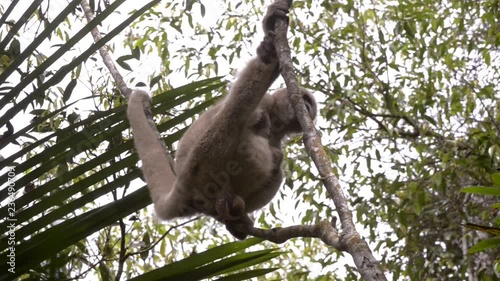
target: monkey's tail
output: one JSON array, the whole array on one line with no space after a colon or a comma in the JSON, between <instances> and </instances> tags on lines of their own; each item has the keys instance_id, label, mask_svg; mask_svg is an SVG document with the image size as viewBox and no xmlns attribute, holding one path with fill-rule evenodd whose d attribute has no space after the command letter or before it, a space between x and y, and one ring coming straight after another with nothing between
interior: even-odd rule
<instances>
[{"instance_id":1,"label":"monkey's tail","mask_svg":"<svg viewBox=\"0 0 500 281\"><path fill-rule=\"evenodd\" d=\"M174 191L176 180L168 153L153 122L149 122L152 120L151 103L151 97L147 92L140 90L134 90L130 96L128 102L127 114L130 125L133 131L135 148L142 162L142 171L147 183L157 216L162 219L168 219L183 216L182 203L179 199L180 194Z\"/></svg>"}]
</instances>

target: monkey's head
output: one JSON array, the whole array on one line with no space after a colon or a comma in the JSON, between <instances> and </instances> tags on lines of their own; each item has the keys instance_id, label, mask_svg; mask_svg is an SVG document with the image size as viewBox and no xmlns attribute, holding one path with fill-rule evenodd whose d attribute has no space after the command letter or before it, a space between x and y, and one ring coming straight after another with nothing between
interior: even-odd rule
<instances>
[{"instance_id":1,"label":"monkey's head","mask_svg":"<svg viewBox=\"0 0 500 281\"><path fill-rule=\"evenodd\" d=\"M281 88L272 94L272 103L270 111L271 125L271 130L275 133L279 134L281 133L285 135L300 133L302 130L288 97L287 88ZM300 93L304 101L307 110L312 120L315 120L317 113L317 103L313 95L308 91L306 89L300 88Z\"/></svg>"}]
</instances>

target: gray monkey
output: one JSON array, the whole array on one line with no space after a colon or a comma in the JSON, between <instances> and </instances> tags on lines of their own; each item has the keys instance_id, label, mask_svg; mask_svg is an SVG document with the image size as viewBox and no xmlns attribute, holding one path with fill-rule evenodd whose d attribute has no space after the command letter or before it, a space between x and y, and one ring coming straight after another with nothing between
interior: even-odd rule
<instances>
[{"instance_id":1,"label":"gray monkey","mask_svg":"<svg viewBox=\"0 0 500 281\"><path fill-rule=\"evenodd\" d=\"M279 64L273 42L275 21L278 17L288 20L288 2L284 0L275 2L269 6L263 21L265 37L257 49L257 57L252 59L238 75L227 96L221 102L205 112L192 124L181 139L176 153L175 170L176 176L172 171L164 147L148 124L144 110L143 103L152 103L149 94L139 90L133 91L128 102L127 115L133 131L135 146L142 163L142 171L147 183L157 216L165 220L202 213L213 217L226 225L227 229L238 239L245 239L247 235L234 227L239 224L254 225L248 214L268 204L276 194L283 180L281 165L283 158L282 141L286 136L301 133L301 127L289 102L286 89L280 89L271 95L266 92L279 75ZM311 118L315 119L317 112L317 105L314 96L302 88L301 93Z\"/></svg>"}]
</instances>

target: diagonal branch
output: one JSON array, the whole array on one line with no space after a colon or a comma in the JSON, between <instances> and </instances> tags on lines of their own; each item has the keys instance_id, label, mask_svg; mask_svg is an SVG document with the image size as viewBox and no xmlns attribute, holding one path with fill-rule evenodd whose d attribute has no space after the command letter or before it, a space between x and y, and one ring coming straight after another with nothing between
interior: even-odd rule
<instances>
[{"instance_id":1,"label":"diagonal branch","mask_svg":"<svg viewBox=\"0 0 500 281\"><path fill-rule=\"evenodd\" d=\"M132 89L128 87L107 49L107 45L99 49L100 56L101 56L105 65L111 74L116 85L122 94L127 100L132 92ZM163 141L159 132L157 129L153 118L153 114L151 108L151 99L147 99L143 101L144 112L148 121L150 127L156 135L159 141L163 144ZM81 6L84 11L85 16L89 22L94 18L93 11L89 5L87 0L83 0L81 3ZM90 30L95 43L102 39L102 37L97 27ZM164 151L167 156L172 171L174 171L173 163L174 163L173 157L171 155L165 148ZM159 0L154 0L147 3L144 7L151 6L161 1Z\"/></svg>"},{"instance_id":2,"label":"diagonal branch","mask_svg":"<svg viewBox=\"0 0 500 281\"><path fill-rule=\"evenodd\" d=\"M109 71L112 76L114 81L121 92L127 100L131 92L131 90L127 85L119 71L116 66L110 54L109 53L106 45L102 46L104 47L99 48L99 52L102 59L105 65ZM84 12L86 18L88 22L92 21L94 19L94 15L92 10L87 1L88 0L84 0L81 2L81 6ZM99 31L96 26L96 28L91 29L91 33L95 43L102 39Z\"/></svg>"},{"instance_id":3,"label":"diagonal branch","mask_svg":"<svg viewBox=\"0 0 500 281\"><path fill-rule=\"evenodd\" d=\"M285 20L278 19L276 23L276 35L274 43L280 62L280 71L286 83L290 100L295 112L304 132L304 144L309 154L316 166L327 190L334 203L339 216L342 227L343 247L351 254L358 269L361 275L364 280L386 280L377 260L374 257L366 241L364 241L356 230L352 214L349 208L348 202L343 192L339 182L331 169L332 165L321 143L320 135L316 129L307 111L299 90L298 82L294 73L290 50L286 36L287 24ZM288 0L290 6L292 1Z\"/></svg>"}]
</instances>

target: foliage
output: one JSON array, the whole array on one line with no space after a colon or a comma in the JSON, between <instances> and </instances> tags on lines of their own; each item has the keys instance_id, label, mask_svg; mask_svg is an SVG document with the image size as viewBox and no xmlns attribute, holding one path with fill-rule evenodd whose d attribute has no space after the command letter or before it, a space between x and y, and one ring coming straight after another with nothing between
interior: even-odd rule
<instances>
[{"instance_id":1,"label":"foliage","mask_svg":"<svg viewBox=\"0 0 500 281\"><path fill-rule=\"evenodd\" d=\"M99 26L104 36L101 44L108 44L130 85L148 85L155 94L155 113L164 113L158 122L166 144L172 148L194 115L213 103L215 91L225 92L216 76L232 74L252 55L261 37L259 23L266 1L161 1L152 1L142 10L140 1L92 2L97 18L86 27L77 1L33 1L23 8L14 0L10 5L18 7L12 13L5 2L0 5L0 127L7 132L1 140L0 184L1 218L9 216L8 203L15 197L16 237L20 268L27 268L33 278L95 276L128 279L231 240L215 221L204 218L167 230L166 225L152 223L145 190L137 187L138 170L123 112L123 102L95 53L100 45L92 45L87 34L92 26ZM492 186L500 168L500 56L500 6L497 0L471 1L407 1L343 1L295 0L290 19L289 36L299 78L304 86L314 91L321 103L321 116L317 123L356 215L359 229L366 236L393 280L495 280L498 273L498 251L496 247L473 253L468 250L489 235L462 227L467 223L500 229L495 198L460 191L466 187ZM295 138L287 148L286 184L273 204L257 215L256 223L264 227L316 222L333 215L329 199ZM281 268L277 272L265 275L288 280L357 280L356 271L342 255L312 239L296 239L283 245L284 254L254 269ZM16 195L9 194L9 167L16 175ZM31 267L22 255L32 255L41 266ZM8 244L8 236L0 239L3 250ZM150 247L144 254L126 255ZM7 268L2 254L2 273ZM34 117L31 121L25 117L26 111ZM200 81L181 88L190 81Z\"/></svg>"},{"instance_id":2,"label":"foliage","mask_svg":"<svg viewBox=\"0 0 500 281\"><path fill-rule=\"evenodd\" d=\"M460 223L492 221L497 225L496 212L486 209L487 199L467 196L458 192L461 188L472 185L490 185L490 175L499 169L500 125L498 86L500 59L498 51L499 41L498 3L494 1L400 1L385 4L347 1L343 3L321 3L322 15L304 12L303 21L297 24L296 52L309 58L310 65L299 63L298 67L305 84L327 95L323 115L332 122L325 126L333 158L339 160L338 172L346 182L359 222L368 228L369 236L376 244L389 271L394 273L394 279L406 278L414 280L465 280L469 275L484 281L496 277L494 263L498 253L492 252L481 255L467 255L468 246L474 245L479 239L477 235L464 231ZM315 8L307 3L303 3L306 10ZM311 69L319 70L319 75L311 73Z\"/></svg>"},{"instance_id":3,"label":"foliage","mask_svg":"<svg viewBox=\"0 0 500 281\"><path fill-rule=\"evenodd\" d=\"M496 227L490 227L468 223L463 226L468 228L478 230L492 235L496 237L484 240L479 242L468 250L468 254L472 254L480 251L484 251L490 248L499 248L500 244L500 239L497 237L500 236L500 228ZM468 187L461 189L461 193L462 192L473 194L484 195L500 196L500 173L492 174L492 181L494 185L493 187L476 186ZM497 210L500 205L498 202L491 206Z\"/></svg>"}]
</instances>

